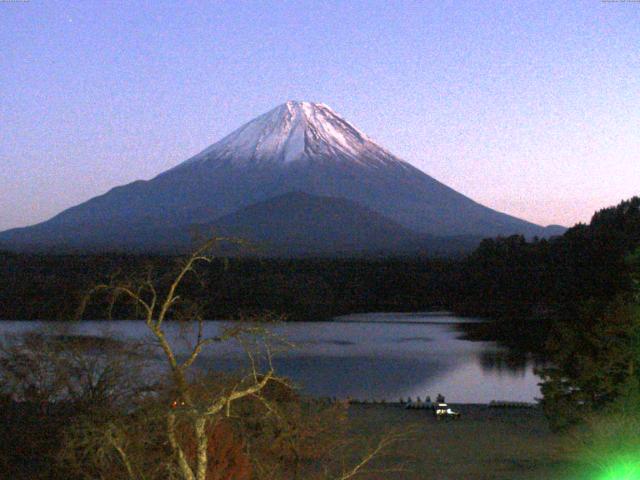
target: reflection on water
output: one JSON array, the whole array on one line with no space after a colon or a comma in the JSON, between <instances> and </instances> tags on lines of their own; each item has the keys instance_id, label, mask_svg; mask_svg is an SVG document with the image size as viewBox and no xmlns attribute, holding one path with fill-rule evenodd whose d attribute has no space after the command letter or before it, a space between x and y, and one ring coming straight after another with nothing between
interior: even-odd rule
<instances>
[{"instance_id":1,"label":"reflection on water","mask_svg":"<svg viewBox=\"0 0 640 480\"><path fill-rule=\"evenodd\" d=\"M296 343L299 345L333 345L344 346L355 345L355 342L346 340L341 340L336 339L332 340L300 340Z\"/></svg>"},{"instance_id":2,"label":"reflection on water","mask_svg":"<svg viewBox=\"0 0 640 480\"><path fill-rule=\"evenodd\" d=\"M531 361L526 354L507 350L496 350L494 351L488 350L480 352L479 357L479 362L481 367L484 372L494 372L500 375L505 374L510 374L514 376L524 376Z\"/></svg>"},{"instance_id":3,"label":"reflection on water","mask_svg":"<svg viewBox=\"0 0 640 480\"><path fill-rule=\"evenodd\" d=\"M409 342L430 342L434 340L430 337L406 337L404 338L400 338L396 340L396 341L400 343Z\"/></svg>"},{"instance_id":4,"label":"reflection on water","mask_svg":"<svg viewBox=\"0 0 640 480\"><path fill-rule=\"evenodd\" d=\"M500 375L507 375L523 377L530 371L547 366L543 359L535 357L528 353L512 349L502 348L503 349L487 350L481 351L479 355L479 362L484 372Z\"/></svg>"},{"instance_id":5,"label":"reflection on water","mask_svg":"<svg viewBox=\"0 0 640 480\"><path fill-rule=\"evenodd\" d=\"M442 394L451 402L484 403L494 400L533 401L541 395L537 384L539 379L533 372L533 362L527 356L508 351L492 342L473 342L461 339L454 325L466 320L444 313L380 314L374 313L340 317L333 322L299 322L274 325L271 331L291 342L293 348L275 355L274 364L279 373L290 378L306 392L313 395L346 398L395 400L402 398ZM110 322L86 321L63 326L65 335L94 335L125 340L149 338L143 322L128 321ZM215 345L200 357L199 366L205 369L230 370L241 368L246 360L240 345L226 342ZM60 334L59 325L53 322L44 325L39 322L0 322L0 334L15 333L44 329ZM184 353L188 349L192 331L170 323L167 327L169 337L178 344ZM205 333L212 336L218 334L227 322L210 321L206 323Z\"/></svg>"}]
</instances>

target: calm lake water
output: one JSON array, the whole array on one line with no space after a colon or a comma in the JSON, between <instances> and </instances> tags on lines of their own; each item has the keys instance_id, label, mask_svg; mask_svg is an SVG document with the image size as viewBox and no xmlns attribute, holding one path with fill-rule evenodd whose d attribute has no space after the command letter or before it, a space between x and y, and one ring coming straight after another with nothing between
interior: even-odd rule
<instances>
[{"instance_id":1,"label":"calm lake water","mask_svg":"<svg viewBox=\"0 0 640 480\"><path fill-rule=\"evenodd\" d=\"M274 365L279 374L291 378L306 392L313 395L367 400L372 399L394 401L403 398L430 395L433 399L440 392L452 403L484 403L494 400L523 401L531 402L540 397L539 379L533 372L533 362L526 357L515 355L492 342L473 342L462 339L456 324L471 321L444 313L371 313L338 317L334 322L306 322L271 325L269 330L292 344L289 349L274 354ZM0 335L42 330L46 333L59 334L62 328L65 334L106 336L124 340L143 340L148 338L145 325L136 321L86 321L61 325L56 322L0 322ZM216 343L204 352L199 363L201 367L228 370L242 367L246 362L246 356L237 342ZM193 336L176 324L168 323L167 328L172 339L185 352ZM208 320L205 330L207 335L215 335L230 323Z\"/></svg>"}]
</instances>

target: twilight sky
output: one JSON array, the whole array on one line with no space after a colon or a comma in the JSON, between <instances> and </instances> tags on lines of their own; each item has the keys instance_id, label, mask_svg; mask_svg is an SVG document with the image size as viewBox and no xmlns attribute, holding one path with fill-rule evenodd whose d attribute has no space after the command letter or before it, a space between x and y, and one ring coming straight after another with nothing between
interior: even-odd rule
<instances>
[{"instance_id":1,"label":"twilight sky","mask_svg":"<svg viewBox=\"0 0 640 480\"><path fill-rule=\"evenodd\" d=\"M36 223L115 186L139 179L148 179L195 154L245 122L289 99L325 102L383 146L449 186L492 208L541 224L587 222L594 211L640 193L640 3L622 0L486 1L241 1L127 2L30 0L25 2L0 2L0 230Z\"/></svg>"}]
</instances>

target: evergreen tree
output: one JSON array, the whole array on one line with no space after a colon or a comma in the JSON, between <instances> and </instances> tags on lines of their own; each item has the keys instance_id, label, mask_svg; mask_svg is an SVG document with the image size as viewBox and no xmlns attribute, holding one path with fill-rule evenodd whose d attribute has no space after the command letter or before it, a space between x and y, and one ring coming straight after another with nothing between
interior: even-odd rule
<instances>
[{"instance_id":1,"label":"evergreen tree","mask_svg":"<svg viewBox=\"0 0 640 480\"><path fill-rule=\"evenodd\" d=\"M612 302L603 302L595 299L584 303L575 311L575 317L570 321L556 324L547 344L551 357L551 366L541 370L542 381L543 406L553 428L561 429L576 423L595 413L607 410L611 411L640 399L640 310L640 261L640 248L635 254L628 257L627 261L633 273L631 277L636 285L635 290L627 295L619 294Z\"/></svg>"}]
</instances>

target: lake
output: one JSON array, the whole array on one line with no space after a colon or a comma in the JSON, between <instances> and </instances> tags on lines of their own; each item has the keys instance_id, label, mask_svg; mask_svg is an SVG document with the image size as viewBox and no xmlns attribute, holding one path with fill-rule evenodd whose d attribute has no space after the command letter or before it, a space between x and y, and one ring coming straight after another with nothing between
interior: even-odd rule
<instances>
[{"instance_id":1,"label":"lake","mask_svg":"<svg viewBox=\"0 0 640 480\"><path fill-rule=\"evenodd\" d=\"M441 392L452 403L486 403L492 400L521 401L532 402L541 396L532 360L526 356L516 355L493 342L475 342L462 339L456 325L475 320L453 316L445 311L419 313L372 313L343 316L329 322L309 322L281 323L269 327L270 332L290 342L292 347L274 354L274 366L279 374L290 378L310 395L367 400L396 401L400 398L434 396ZM148 337L143 321L84 321L80 323L38 322L7 322L0 322L0 333L5 334L41 330L45 332L112 337L123 340L140 340ZM244 366L246 357L241 347L234 341L215 344L203 353L199 361L200 367L228 370ZM166 323L169 337L185 351L192 336L174 323ZM218 334L229 322L206 321L205 333L212 336Z\"/></svg>"}]
</instances>

